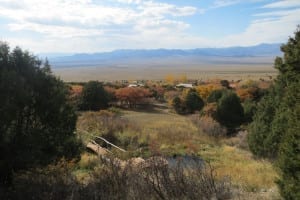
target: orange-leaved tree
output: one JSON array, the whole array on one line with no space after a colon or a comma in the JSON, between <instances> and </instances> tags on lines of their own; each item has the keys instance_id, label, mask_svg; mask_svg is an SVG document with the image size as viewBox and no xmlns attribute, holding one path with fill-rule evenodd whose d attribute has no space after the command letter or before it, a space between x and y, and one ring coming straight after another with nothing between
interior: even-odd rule
<instances>
[{"instance_id":1,"label":"orange-leaved tree","mask_svg":"<svg viewBox=\"0 0 300 200\"><path fill-rule=\"evenodd\" d=\"M137 104L144 102L145 98L149 97L151 96L151 92L148 89L136 87L127 87L125 88L121 88L117 90L116 90L115 94L117 99L121 104L122 106L126 105L130 107L130 108L135 107L136 107Z\"/></svg>"}]
</instances>

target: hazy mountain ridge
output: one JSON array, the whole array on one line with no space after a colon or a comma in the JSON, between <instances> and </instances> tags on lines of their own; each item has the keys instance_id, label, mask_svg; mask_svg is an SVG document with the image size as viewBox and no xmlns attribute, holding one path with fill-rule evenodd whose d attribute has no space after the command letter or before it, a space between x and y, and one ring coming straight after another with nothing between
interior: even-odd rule
<instances>
[{"instance_id":1,"label":"hazy mountain ridge","mask_svg":"<svg viewBox=\"0 0 300 200\"><path fill-rule=\"evenodd\" d=\"M76 54L69 56L60 56L52 57L54 56L49 56L50 63L55 67L65 67L88 66L116 66L130 64L145 63L149 62L156 63L160 60L169 64L173 59L173 61L177 60L179 62L190 62L188 61L194 62L201 61L206 63L217 62L222 62L222 59L217 58L223 58L224 62L228 62L227 56L234 59L238 58L257 57L273 57L281 55L280 48L280 44L260 44L260 45L245 47L212 48L183 49L141 49L131 50L127 49L121 50L116 50L111 52L97 53L90 53L92 54L84 53ZM46 57L48 55L44 54L42 56Z\"/></svg>"}]
</instances>

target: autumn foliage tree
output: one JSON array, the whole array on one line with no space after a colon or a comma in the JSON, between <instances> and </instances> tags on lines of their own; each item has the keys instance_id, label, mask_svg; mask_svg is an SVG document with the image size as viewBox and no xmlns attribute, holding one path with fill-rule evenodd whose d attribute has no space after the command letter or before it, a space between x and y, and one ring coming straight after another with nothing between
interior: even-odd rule
<instances>
[{"instance_id":1,"label":"autumn foliage tree","mask_svg":"<svg viewBox=\"0 0 300 200\"><path fill-rule=\"evenodd\" d=\"M159 101L164 101L164 97L165 89L163 87L159 86L156 86L152 88L151 91L154 98Z\"/></svg>"},{"instance_id":2,"label":"autumn foliage tree","mask_svg":"<svg viewBox=\"0 0 300 200\"><path fill-rule=\"evenodd\" d=\"M240 98L242 102L243 102L248 99L255 101L258 101L262 96L264 91L261 89L257 87L249 87L245 88L238 88L236 91L237 94Z\"/></svg>"},{"instance_id":3,"label":"autumn foliage tree","mask_svg":"<svg viewBox=\"0 0 300 200\"><path fill-rule=\"evenodd\" d=\"M117 90L116 89L115 95L117 99L121 104L123 106L125 105L131 108L138 106L136 105L143 102L146 98L151 96L151 92L147 89L138 87L127 87L125 88L121 88Z\"/></svg>"},{"instance_id":4,"label":"autumn foliage tree","mask_svg":"<svg viewBox=\"0 0 300 200\"><path fill-rule=\"evenodd\" d=\"M213 91L220 89L222 88L218 85L214 84L204 84L206 85L201 85L196 87L196 90L201 97L206 100L210 95Z\"/></svg>"}]
</instances>

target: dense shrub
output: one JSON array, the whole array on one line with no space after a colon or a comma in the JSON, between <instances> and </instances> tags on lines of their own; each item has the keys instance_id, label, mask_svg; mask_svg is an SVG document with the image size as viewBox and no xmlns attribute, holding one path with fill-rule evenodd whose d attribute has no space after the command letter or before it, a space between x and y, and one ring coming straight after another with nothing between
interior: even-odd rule
<instances>
[{"instance_id":1,"label":"dense shrub","mask_svg":"<svg viewBox=\"0 0 300 200\"><path fill-rule=\"evenodd\" d=\"M181 101L180 97L176 96L178 97L175 97L172 101L172 106L176 112L180 114L181 113L183 112L182 105L182 99Z\"/></svg>"},{"instance_id":2,"label":"dense shrub","mask_svg":"<svg viewBox=\"0 0 300 200\"><path fill-rule=\"evenodd\" d=\"M194 113L196 111L200 111L204 106L204 102L201 97L196 93L198 92L193 91L189 91L185 99L186 108L189 113Z\"/></svg>"},{"instance_id":3,"label":"dense shrub","mask_svg":"<svg viewBox=\"0 0 300 200\"><path fill-rule=\"evenodd\" d=\"M175 96L172 100L172 106L177 113L182 114L194 113L196 111L201 111L201 110L204 106L204 102L202 99L194 89L190 89L188 90L183 90L181 97L177 96Z\"/></svg>"},{"instance_id":4,"label":"dense shrub","mask_svg":"<svg viewBox=\"0 0 300 200\"><path fill-rule=\"evenodd\" d=\"M90 110L97 111L101 109L104 109L108 107L109 98L109 94L106 91L101 83L97 81L90 81L84 85L81 96L81 103L80 108L83 110Z\"/></svg>"},{"instance_id":5,"label":"dense shrub","mask_svg":"<svg viewBox=\"0 0 300 200\"><path fill-rule=\"evenodd\" d=\"M244 113L244 118L245 122L252 122L252 119L254 114L256 110L256 103L250 99L248 99L244 101L242 105L243 105Z\"/></svg>"},{"instance_id":6,"label":"dense shrub","mask_svg":"<svg viewBox=\"0 0 300 200\"><path fill-rule=\"evenodd\" d=\"M248 136L249 147L252 152L257 156L261 157L276 158L278 150L278 145L281 139L281 134L274 134L272 131L272 123L276 112L276 108L280 105L278 99L274 98L273 97L275 91L271 88L268 94L264 97L262 99L258 104L257 109L253 117L253 121L249 127L250 134Z\"/></svg>"},{"instance_id":7,"label":"dense shrub","mask_svg":"<svg viewBox=\"0 0 300 200\"><path fill-rule=\"evenodd\" d=\"M217 115L216 119L223 125L230 129L234 128L242 123L244 119L244 111L239 98L235 93L231 92L226 92L228 93L223 94L221 98L219 100L217 106Z\"/></svg>"},{"instance_id":8,"label":"dense shrub","mask_svg":"<svg viewBox=\"0 0 300 200\"><path fill-rule=\"evenodd\" d=\"M223 95L223 94L227 92L227 91L223 89L221 90L215 90L211 92L207 99L208 104L209 103L218 102L218 101Z\"/></svg>"}]
</instances>

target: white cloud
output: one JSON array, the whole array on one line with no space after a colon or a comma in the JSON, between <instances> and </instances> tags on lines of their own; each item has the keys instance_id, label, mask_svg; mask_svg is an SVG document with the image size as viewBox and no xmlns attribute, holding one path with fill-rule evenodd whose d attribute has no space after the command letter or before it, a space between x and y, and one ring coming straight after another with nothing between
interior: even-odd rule
<instances>
[{"instance_id":1,"label":"white cloud","mask_svg":"<svg viewBox=\"0 0 300 200\"><path fill-rule=\"evenodd\" d=\"M160 16L166 15L166 14L174 16L186 16L195 14L197 10L197 8L189 6L179 7L176 6L172 4L163 3L159 3L151 1L146 1L138 7L141 11L142 10L144 15L149 16L149 15Z\"/></svg>"},{"instance_id":2,"label":"white cloud","mask_svg":"<svg viewBox=\"0 0 300 200\"><path fill-rule=\"evenodd\" d=\"M243 33L229 36L222 41L222 45L226 46L239 45L253 45L263 43L274 43L283 42L287 40L288 36L292 34L296 28L296 27L300 22L299 15L300 17L300 7L299 9L281 10L277 11L273 11L257 14L255 16L263 17L252 21L252 22Z\"/></svg>"},{"instance_id":3,"label":"white cloud","mask_svg":"<svg viewBox=\"0 0 300 200\"><path fill-rule=\"evenodd\" d=\"M237 4L241 2L241 0L215 0L213 4L212 8L217 8L229 6Z\"/></svg>"},{"instance_id":4,"label":"white cloud","mask_svg":"<svg viewBox=\"0 0 300 200\"><path fill-rule=\"evenodd\" d=\"M23 30L33 31L39 33L46 34L51 38L60 38L81 37L86 37L99 36L103 35L103 31L95 29L84 29L72 27L68 27L64 26L65 27L52 25L51 26L42 24L28 23L24 23L22 24L10 24L9 26L12 31L16 31Z\"/></svg>"},{"instance_id":5,"label":"white cloud","mask_svg":"<svg viewBox=\"0 0 300 200\"><path fill-rule=\"evenodd\" d=\"M239 45L251 45L268 42L268 43L285 41L300 22L300 9L294 7L298 1L278 1L275 3L265 5L259 12L253 16L254 19L242 33L230 35L222 38L215 39L202 37L199 31L197 34L189 32L190 24L184 20L186 16L198 15L197 17L206 12L215 12L216 10L210 8L206 9L189 6L180 6L170 3L163 3L158 0L104 0L95 2L90 0L0 0L0 18L4 17L9 19L7 26L12 33L23 33L23 31L33 32L40 37L32 38L27 35L15 37L11 36L2 38L8 41L13 45L20 45L24 48L37 52L85 52L106 51L118 48L182 48L215 47ZM218 8L232 5L243 2L240 0L216 0L213 5ZM260 0L248 0L252 2Z\"/></svg>"},{"instance_id":6,"label":"white cloud","mask_svg":"<svg viewBox=\"0 0 300 200\"><path fill-rule=\"evenodd\" d=\"M282 0L280 1L268 4L262 7L265 8L291 8L296 6L300 6L300 1L298 0Z\"/></svg>"},{"instance_id":7,"label":"white cloud","mask_svg":"<svg viewBox=\"0 0 300 200\"><path fill-rule=\"evenodd\" d=\"M143 38L140 43L146 46L154 41L148 38L152 36L154 40L171 35L181 35L190 25L180 20L181 17L197 14L197 8L189 6L177 6L173 4L149 0L106 0L95 3L91 0L36 0L0 0L0 17L4 17L10 19L8 26L10 32L17 32L28 31L38 33L43 40L38 43L33 39L28 38L29 42L25 42L25 38L9 38L9 41L19 41L23 44L32 44L33 51L46 51L42 45L47 46L47 51L51 50L52 46L50 41L60 45L66 46L70 45L70 50L74 50L74 44L77 40L81 42L80 50L77 46L77 51L91 51L98 41L98 52L101 48L99 46L106 48L123 48L120 44L130 43L132 38L134 43L138 37ZM117 2L126 6L115 4ZM109 40L112 45L109 47ZM115 45L115 41L120 42Z\"/></svg>"},{"instance_id":8,"label":"white cloud","mask_svg":"<svg viewBox=\"0 0 300 200\"><path fill-rule=\"evenodd\" d=\"M120 2L131 3L139 3L139 5L136 9L125 7L112 7L97 4L93 4L90 0L56 0L48 1L28 0L24 2L23 9L17 10L11 8L0 4L0 15L14 20L16 21L8 26L14 31L17 30L29 30L31 27L33 31L43 32L45 34L53 35L52 32L56 31L61 32L65 27L68 36L72 37L76 37L76 33L80 27L83 29L96 27L102 31L107 27L105 26L121 25L126 26L139 25L141 21L147 21L151 24L155 23L164 25L167 19L167 15L175 16L186 16L195 14L197 9L193 7L178 7L172 4L158 3L152 1L130 0L119 0ZM183 24L175 18L172 22L174 24ZM44 26L43 31L39 31L39 26ZM0 0L1 3L9 1L6 0ZM45 26L49 27L52 26L53 30L49 28L45 28ZM74 36L70 33L74 30ZM76 28L72 28L69 26L76 26Z\"/></svg>"},{"instance_id":9,"label":"white cloud","mask_svg":"<svg viewBox=\"0 0 300 200\"><path fill-rule=\"evenodd\" d=\"M143 0L116 0L121 3L134 4L139 4L143 2Z\"/></svg>"}]
</instances>

